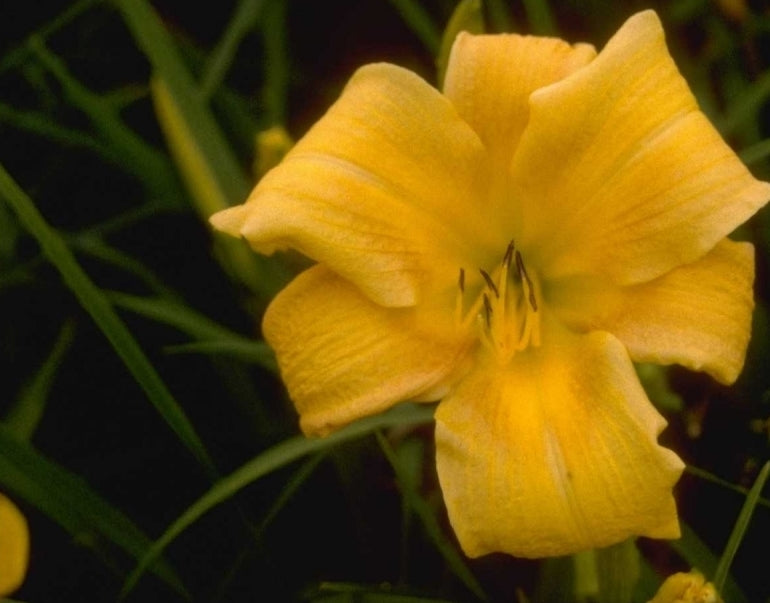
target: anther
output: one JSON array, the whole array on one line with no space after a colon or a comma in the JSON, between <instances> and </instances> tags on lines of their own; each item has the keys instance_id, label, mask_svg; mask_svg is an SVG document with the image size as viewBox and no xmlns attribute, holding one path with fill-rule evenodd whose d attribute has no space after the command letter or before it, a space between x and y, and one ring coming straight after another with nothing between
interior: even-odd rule
<instances>
[{"instance_id":1,"label":"anther","mask_svg":"<svg viewBox=\"0 0 770 603\"><path fill-rule=\"evenodd\" d=\"M494 292L496 299L500 297L499 291L497 287L488 273L482 269L479 270L486 283L489 289L490 289Z\"/></svg>"},{"instance_id":2,"label":"anther","mask_svg":"<svg viewBox=\"0 0 770 603\"><path fill-rule=\"evenodd\" d=\"M483 302L485 310L485 316L487 328L491 328L491 319L493 310L488 296L485 292L483 295Z\"/></svg>"},{"instance_id":3,"label":"anther","mask_svg":"<svg viewBox=\"0 0 770 603\"><path fill-rule=\"evenodd\" d=\"M530 288L529 294L528 299L529 297L529 302L534 312L538 311L536 298L535 294L534 289Z\"/></svg>"},{"instance_id":4,"label":"anther","mask_svg":"<svg viewBox=\"0 0 770 603\"><path fill-rule=\"evenodd\" d=\"M511 240L506 249L503 259L503 266L506 271L509 268L512 260L513 253L515 249L514 240Z\"/></svg>"},{"instance_id":5,"label":"anther","mask_svg":"<svg viewBox=\"0 0 770 603\"><path fill-rule=\"evenodd\" d=\"M459 289L461 293L464 293L465 283L465 272L463 268L460 268L458 282Z\"/></svg>"},{"instance_id":6,"label":"anther","mask_svg":"<svg viewBox=\"0 0 770 603\"><path fill-rule=\"evenodd\" d=\"M515 254L516 264L519 275L522 279L526 281L529 293L528 298L529 303L533 311L537 312L537 303L532 282L526 270L520 253L516 250Z\"/></svg>"}]
</instances>

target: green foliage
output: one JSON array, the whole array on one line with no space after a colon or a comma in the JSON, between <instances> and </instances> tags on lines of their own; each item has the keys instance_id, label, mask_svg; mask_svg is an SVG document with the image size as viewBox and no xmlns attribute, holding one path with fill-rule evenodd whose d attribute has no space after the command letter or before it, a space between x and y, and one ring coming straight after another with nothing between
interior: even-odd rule
<instances>
[{"instance_id":1,"label":"green foliage","mask_svg":"<svg viewBox=\"0 0 770 603\"><path fill-rule=\"evenodd\" d=\"M737 234L757 245L756 325L745 372L735 387L725 388L676 368L639 366L641 380L670 425L662 437L689 462L678 491L684 536L673 542L639 540L571 559L523 561L499 555L471 561L461 554L445 516L432 450L432 407L408 404L349 426L324 439L305 439L280 384L275 358L258 331L267 302L305 263L290 254L263 259L241 241L215 239L206 226L211 211L243 201L251 190L256 134L278 125L298 139L336 97L351 71L365 61L396 61L440 83L457 31L511 31L592 41L598 48L639 3L478 0L404 0L324 3L316 13L299 1L251 0L209 5L201 15L191 4L141 0L78 0L58 9L13 7L20 18L6 20L0 62L0 323L0 489L20 505L32 528L32 564L18 600L114 600L118 595L136 601L229 600L379 601L389 603L497 600L528 602L647 601L667 574L697 566L731 602L770 600L765 564L770 503L761 497L770 458L770 330L767 325L770 224L766 210ZM770 177L770 72L768 3L679 1L657 3L672 53L703 108L756 175Z\"/></svg>"}]
</instances>

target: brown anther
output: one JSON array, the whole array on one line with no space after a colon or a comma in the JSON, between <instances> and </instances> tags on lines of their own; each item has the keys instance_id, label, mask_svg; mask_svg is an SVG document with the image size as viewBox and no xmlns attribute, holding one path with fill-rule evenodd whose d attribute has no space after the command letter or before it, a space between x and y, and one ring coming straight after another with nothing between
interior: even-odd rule
<instances>
[{"instance_id":1,"label":"brown anther","mask_svg":"<svg viewBox=\"0 0 770 603\"><path fill-rule=\"evenodd\" d=\"M537 312L537 303L532 282L526 270L520 253L516 250L515 255L517 270L521 278L526 281L529 292L528 299L530 305L533 311Z\"/></svg>"},{"instance_id":2,"label":"brown anther","mask_svg":"<svg viewBox=\"0 0 770 603\"><path fill-rule=\"evenodd\" d=\"M512 260L514 250L515 250L514 240L511 240L506 249L503 259L503 267L506 271L509 268Z\"/></svg>"},{"instance_id":3,"label":"brown anther","mask_svg":"<svg viewBox=\"0 0 770 603\"><path fill-rule=\"evenodd\" d=\"M463 268L460 268L458 281L458 285L461 293L464 293L465 283L465 272Z\"/></svg>"},{"instance_id":4,"label":"brown anther","mask_svg":"<svg viewBox=\"0 0 770 603\"><path fill-rule=\"evenodd\" d=\"M492 307L488 296L485 292L483 295L483 300L485 311L485 318L488 328L491 328Z\"/></svg>"},{"instance_id":5,"label":"brown anther","mask_svg":"<svg viewBox=\"0 0 770 603\"><path fill-rule=\"evenodd\" d=\"M529 302L531 307L534 312L538 311L537 303L535 294L533 289L530 288L529 295Z\"/></svg>"},{"instance_id":6,"label":"brown anther","mask_svg":"<svg viewBox=\"0 0 770 603\"><path fill-rule=\"evenodd\" d=\"M480 268L480 272L486 283L489 289L491 289L495 295L496 299L500 297L499 292L491 277L487 272Z\"/></svg>"}]
</instances>

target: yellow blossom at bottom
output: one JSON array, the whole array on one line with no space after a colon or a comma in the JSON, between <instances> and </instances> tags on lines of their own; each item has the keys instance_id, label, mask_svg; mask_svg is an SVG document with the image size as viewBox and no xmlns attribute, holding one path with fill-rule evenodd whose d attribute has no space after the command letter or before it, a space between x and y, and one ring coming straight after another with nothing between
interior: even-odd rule
<instances>
[{"instance_id":1,"label":"yellow blossom at bottom","mask_svg":"<svg viewBox=\"0 0 770 603\"><path fill-rule=\"evenodd\" d=\"M702 574L694 570L687 573L680 572L669 576L664 582L655 596L647 603L723 603L721 598L712 584L706 581Z\"/></svg>"},{"instance_id":2,"label":"yellow blossom at bottom","mask_svg":"<svg viewBox=\"0 0 770 603\"><path fill-rule=\"evenodd\" d=\"M24 579L28 563L29 549L29 535L26 520L17 507L7 498L0 493L0 597L11 594L20 586Z\"/></svg>"},{"instance_id":3,"label":"yellow blossom at bottom","mask_svg":"<svg viewBox=\"0 0 770 603\"><path fill-rule=\"evenodd\" d=\"M708 373L723 384L735 381L743 365L753 310L753 246L726 238L770 199L770 185L754 179L704 116L666 49L662 25L653 10L633 15L598 54L592 46L532 36L459 34L453 46L441 92L410 71L388 64L365 65L355 73L333 106L258 184L245 204L214 214L211 224L267 254L290 247L317 261L279 293L266 312L262 326L307 435L322 435L405 400L439 402L436 414L436 462L449 517L463 550L472 557L498 551L526 557L560 555L613 544L636 535L676 539L680 531L672 489L684 467L678 456L656 443L666 423L645 396L632 362L675 363Z\"/></svg>"}]
</instances>

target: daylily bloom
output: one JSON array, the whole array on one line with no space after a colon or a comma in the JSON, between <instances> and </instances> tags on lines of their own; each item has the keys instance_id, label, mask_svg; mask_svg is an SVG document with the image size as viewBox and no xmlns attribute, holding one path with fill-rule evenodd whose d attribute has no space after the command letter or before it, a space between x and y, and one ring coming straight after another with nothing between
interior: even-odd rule
<instances>
[{"instance_id":1,"label":"daylily bloom","mask_svg":"<svg viewBox=\"0 0 770 603\"><path fill-rule=\"evenodd\" d=\"M388 64L367 65L356 72L336 103L259 184L245 204L214 215L214 227L245 239L260 253L292 248L317 261L277 295L264 316L263 333L273 348L305 434L323 434L404 400L441 401L435 414L437 469L451 522L466 553L472 557L495 551L530 557L557 555L612 544L635 534L673 539L680 534L672 489L684 466L676 455L656 443L665 422L647 399L633 368L632 361L682 364L730 384L742 369L752 313L753 247L725 238L770 198L770 185L754 179L705 118L668 53L658 16L650 10L631 17L598 55L590 45L520 35L459 36L452 49L442 94L410 71Z\"/></svg>"},{"instance_id":2,"label":"daylily bloom","mask_svg":"<svg viewBox=\"0 0 770 603\"><path fill-rule=\"evenodd\" d=\"M25 576L28 562L29 550L29 535L25 518L16 506L7 498L0 493L0 597L10 594L20 586Z\"/></svg>"}]
</instances>

